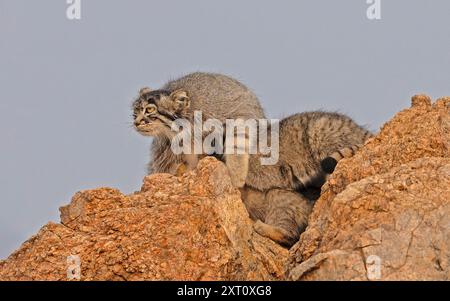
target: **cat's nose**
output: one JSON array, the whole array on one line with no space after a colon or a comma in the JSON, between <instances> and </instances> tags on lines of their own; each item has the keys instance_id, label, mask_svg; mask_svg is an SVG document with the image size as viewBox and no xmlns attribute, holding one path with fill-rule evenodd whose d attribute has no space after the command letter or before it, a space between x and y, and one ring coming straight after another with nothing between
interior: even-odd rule
<instances>
[{"instance_id":1,"label":"cat's nose","mask_svg":"<svg viewBox=\"0 0 450 301\"><path fill-rule=\"evenodd\" d=\"M141 125L145 124L145 121L143 120L135 120L134 124L136 127Z\"/></svg>"},{"instance_id":2,"label":"cat's nose","mask_svg":"<svg viewBox=\"0 0 450 301\"><path fill-rule=\"evenodd\" d=\"M139 126L144 124L145 122L145 118L140 117L139 115L135 120L134 122L135 126Z\"/></svg>"}]
</instances>

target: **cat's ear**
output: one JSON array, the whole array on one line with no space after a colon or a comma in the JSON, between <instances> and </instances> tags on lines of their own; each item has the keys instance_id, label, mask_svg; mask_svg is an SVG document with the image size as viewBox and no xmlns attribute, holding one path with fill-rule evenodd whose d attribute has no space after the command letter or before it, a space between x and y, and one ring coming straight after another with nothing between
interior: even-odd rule
<instances>
[{"instance_id":1,"label":"cat's ear","mask_svg":"<svg viewBox=\"0 0 450 301\"><path fill-rule=\"evenodd\" d=\"M148 93L152 91L149 87L145 87L141 88L139 92L139 96L141 96Z\"/></svg>"},{"instance_id":2,"label":"cat's ear","mask_svg":"<svg viewBox=\"0 0 450 301\"><path fill-rule=\"evenodd\" d=\"M170 94L170 98L176 103L178 109L182 109L180 110L186 109L190 107L190 99L187 92L183 90L176 90Z\"/></svg>"}]
</instances>

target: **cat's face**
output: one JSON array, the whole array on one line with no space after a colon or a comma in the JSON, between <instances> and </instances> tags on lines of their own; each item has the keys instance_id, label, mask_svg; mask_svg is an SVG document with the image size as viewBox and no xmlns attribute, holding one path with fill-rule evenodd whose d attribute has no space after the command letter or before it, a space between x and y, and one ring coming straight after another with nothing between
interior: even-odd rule
<instances>
[{"instance_id":1,"label":"cat's face","mask_svg":"<svg viewBox=\"0 0 450 301\"><path fill-rule=\"evenodd\" d=\"M171 136L173 133L171 129L172 123L176 119L185 117L190 105L190 100L186 91L179 90L172 92L164 90L158 90L152 91L148 88L142 88L140 92L138 99L133 102L133 111L134 125L137 131L143 135L148 136L155 136L162 135Z\"/></svg>"}]
</instances>

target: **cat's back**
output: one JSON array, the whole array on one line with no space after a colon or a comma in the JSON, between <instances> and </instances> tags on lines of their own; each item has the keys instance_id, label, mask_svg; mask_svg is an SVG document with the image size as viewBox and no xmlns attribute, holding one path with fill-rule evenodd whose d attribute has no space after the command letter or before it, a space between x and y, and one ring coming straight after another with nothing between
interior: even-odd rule
<instances>
[{"instance_id":1,"label":"cat's back","mask_svg":"<svg viewBox=\"0 0 450 301\"><path fill-rule=\"evenodd\" d=\"M197 96L201 97L212 96L216 96L220 94L221 97L231 97L238 94L251 92L248 88L237 80L226 75L216 73L198 72L191 73L174 80L169 81L163 88L172 91L180 89L184 89L192 94L192 97Z\"/></svg>"},{"instance_id":2,"label":"cat's back","mask_svg":"<svg viewBox=\"0 0 450 301\"><path fill-rule=\"evenodd\" d=\"M264 112L256 95L246 86L237 80L226 75L216 73L194 72L169 82L162 88L167 90L172 91L181 89L187 91L191 99L192 110L200 110L212 117L216 116L220 118L264 118Z\"/></svg>"},{"instance_id":3,"label":"cat's back","mask_svg":"<svg viewBox=\"0 0 450 301\"><path fill-rule=\"evenodd\" d=\"M343 148L350 147L364 143L372 134L363 127L359 125L349 117L343 114L333 112L319 111L312 111L295 114L284 119L280 123L280 148L285 148L288 150L283 154L282 159L292 163L296 161L296 157L311 158L310 165L313 166L325 157L338 150Z\"/></svg>"},{"instance_id":4,"label":"cat's back","mask_svg":"<svg viewBox=\"0 0 450 301\"><path fill-rule=\"evenodd\" d=\"M349 117L343 114L333 112L319 111L311 111L294 114L280 121L280 131L284 141L288 144L294 137L303 142L312 143L314 144L315 140L321 140L326 139L330 140L341 139L348 136L357 136L358 139L366 134L368 131L356 123Z\"/></svg>"}]
</instances>

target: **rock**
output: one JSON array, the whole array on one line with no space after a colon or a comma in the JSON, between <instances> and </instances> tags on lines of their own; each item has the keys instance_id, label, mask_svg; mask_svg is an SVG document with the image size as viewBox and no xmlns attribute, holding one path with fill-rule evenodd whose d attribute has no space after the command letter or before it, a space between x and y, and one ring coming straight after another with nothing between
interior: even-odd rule
<instances>
[{"instance_id":1,"label":"rock","mask_svg":"<svg viewBox=\"0 0 450 301\"><path fill-rule=\"evenodd\" d=\"M225 166L214 158L207 158L201 161L198 169L180 178L165 174L152 175L146 178L140 192L127 196L114 189L105 188L77 193L69 205L61 208L61 224L49 223L4 261L0 263L0 280L66 280L74 262L68 256L75 255L80 259L81 280L277 280L283 278L288 251L253 232L252 223L240 198L239 192L233 188Z\"/></svg>"},{"instance_id":2,"label":"rock","mask_svg":"<svg viewBox=\"0 0 450 301\"><path fill-rule=\"evenodd\" d=\"M378 135L369 141L354 157L342 160L338 165L334 174L330 177L328 189L317 202L310 217L308 229L302 234L299 242L291 249L288 270L290 280L450 280L450 98L442 98L432 105L429 96L413 96L412 107L399 113L383 127Z\"/></svg>"},{"instance_id":3,"label":"rock","mask_svg":"<svg viewBox=\"0 0 450 301\"><path fill-rule=\"evenodd\" d=\"M309 225L296 244L289 251L255 233L238 191L233 188L225 165L213 158L202 159L197 169L181 177L159 174L146 177L140 191L126 196L114 189L104 188L76 193L69 205L61 208L61 223L49 223L5 260L0 261L0 280L63 280L72 279L93 280L369 280L450 280L450 98L443 98L432 104L429 96L413 96L412 107L399 113L353 157L339 162L328 183L328 188L317 201L309 220Z\"/></svg>"}]
</instances>

